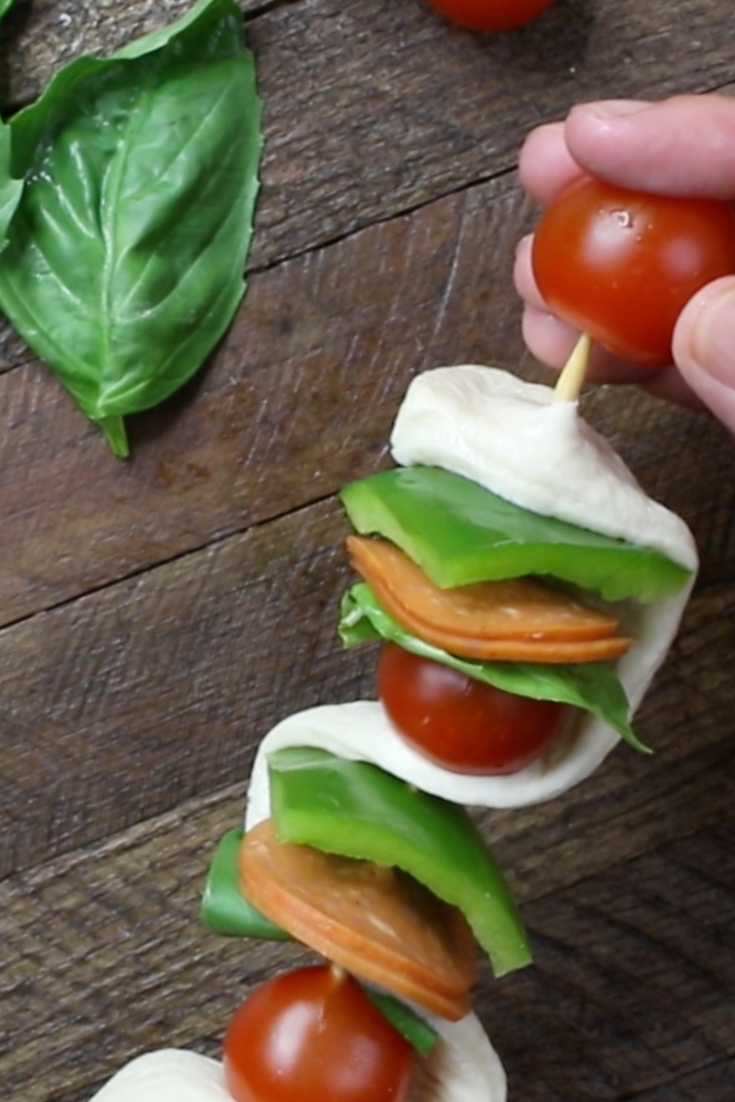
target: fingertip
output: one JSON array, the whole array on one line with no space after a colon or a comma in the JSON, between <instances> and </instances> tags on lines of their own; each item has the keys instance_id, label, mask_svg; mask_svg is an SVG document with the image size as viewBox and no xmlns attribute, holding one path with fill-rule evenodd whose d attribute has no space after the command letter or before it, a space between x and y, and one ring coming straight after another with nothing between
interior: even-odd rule
<instances>
[{"instance_id":1,"label":"fingertip","mask_svg":"<svg viewBox=\"0 0 735 1102\"><path fill-rule=\"evenodd\" d=\"M571 108L567 117L567 129L574 131L581 127L591 126L598 127L614 126L617 121L642 112L648 109L651 105L651 101L636 99L614 99L592 101L576 105Z\"/></svg>"},{"instance_id":2,"label":"fingertip","mask_svg":"<svg viewBox=\"0 0 735 1102\"><path fill-rule=\"evenodd\" d=\"M562 367L568 358L580 334L576 330L547 311L532 305L527 305L524 310L521 325L524 342L534 357L551 368L558 369Z\"/></svg>"},{"instance_id":3,"label":"fingertip","mask_svg":"<svg viewBox=\"0 0 735 1102\"><path fill-rule=\"evenodd\" d=\"M581 169L570 154L565 141L565 123L555 122L540 126L530 132L522 145L519 156L519 179L524 190L541 204L548 205L563 187L580 175Z\"/></svg>"},{"instance_id":4,"label":"fingertip","mask_svg":"<svg viewBox=\"0 0 735 1102\"><path fill-rule=\"evenodd\" d=\"M676 325L672 347L675 361L685 381L717 418L735 434L735 276L727 276L713 282L693 297L682 312Z\"/></svg>"},{"instance_id":5,"label":"fingertip","mask_svg":"<svg viewBox=\"0 0 735 1102\"><path fill-rule=\"evenodd\" d=\"M516 249L513 271L513 279L516 290L525 303L539 309L545 309L545 303L536 283L533 271L532 259L533 235L529 234L518 242Z\"/></svg>"},{"instance_id":6,"label":"fingertip","mask_svg":"<svg viewBox=\"0 0 735 1102\"><path fill-rule=\"evenodd\" d=\"M635 122L635 116L643 115L652 106L648 101L636 100L601 100L578 105L571 109L567 119L565 135L570 153L587 172L615 182L621 182L617 178L621 170L621 160L623 175L627 170L627 136L631 119Z\"/></svg>"}]
</instances>

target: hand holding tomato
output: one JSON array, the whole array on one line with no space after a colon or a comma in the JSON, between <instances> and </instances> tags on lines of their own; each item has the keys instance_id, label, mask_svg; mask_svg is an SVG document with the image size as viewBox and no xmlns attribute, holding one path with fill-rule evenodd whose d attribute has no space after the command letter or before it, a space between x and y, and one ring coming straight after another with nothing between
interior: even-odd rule
<instances>
[{"instance_id":1,"label":"hand holding tomato","mask_svg":"<svg viewBox=\"0 0 735 1102\"><path fill-rule=\"evenodd\" d=\"M527 191L543 205L551 204L566 187L586 173L617 186L669 196L690 196L735 201L735 99L712 95L676 97L656 104L620 101L584 105L573 110L564 122L540 128L530 134L521 153L520 178ZM735 433L735 274L715 279L690 297L675 323L672 346L672 364L654 373L596 346L590 376L599 381L643 382L647 389L685 404L703 403ZM515 270L516 285L526 304L523 323L525 341L536 356L553 366L562 366L575 341L577 330L550 312L535 280L531 261L532 239L525 239L519 247ZM580 294L583 300L588 290L586 275L580 279ZM715 248L722 243L723 230L714 231Z\"/></svg>"}]
</instances>

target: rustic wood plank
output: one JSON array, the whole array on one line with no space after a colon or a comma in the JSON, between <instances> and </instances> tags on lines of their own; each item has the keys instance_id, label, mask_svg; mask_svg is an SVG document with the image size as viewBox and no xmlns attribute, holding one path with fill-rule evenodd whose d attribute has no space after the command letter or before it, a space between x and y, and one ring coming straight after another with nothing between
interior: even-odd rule
<instances>
[{"instance_id":1,"label":"rustic wood plank","mask_svg":"<svg viewBox=\"0 0 735 1102\"><path fill-rule=\"evenodd\" d=\"M579 879L579 868L557 841L549 840L545 865L558 865L562 875L550 878L541 864L524 880L511 872L531 932L536 960L534 968L494 983L484 971L477 1004L509 1070L513 1098L578 1101L640 1097L674 1101L680 1078L701 1082L731 1066L735 1050L735 946L732 940L735 863L731 803L718 825L702 830L680 820L680 833L651 849L622 822L607 832L598 873ZM5 1041L0 1059L0 1078L9 1097L35 1102L67 1102L88 1097L94 1085L139 1051L168 1044L191 1046L214 1055L229 1014L251 984L304 957L295 947L213 938L199 928L196 916L202 881L215 839L242 816L241 787L231 786L204 800L185 803L171 814L146 822L98 846L62 858L0 883L0 1025ZM537 809L537 839L526 838L526 859L546 836L548 809ZM720 1096L703 1090L699 1102L714 1102ZM652 813L679 798L671 791ZM497 848L503 858L510 856L504 839Z\"/></svg>"},{"instance_id":2,"label":"rustic wood plank","mask_svg":"<svg viewBox=\"0 0 735 1102\"><path fill-rule=\"evenodd\" d=\"M282 521L207 549L194 568L187 558L90 596L25 623L5 635L0 670L4 699L10 703L3 730L0 805L14 823L2 836L3 872L10 862L33 863L40 855L74 847L85 839L119 829L120 816L127 825L191 795L245 774L255 745L275 719L298 703L354 695L359 681L360 657L340 654L333 634L337 605L347 574L337 535L344 524L334 504L316 508L306 519L295 513Z\"/></svg>"},{"instance_id":3,"label":"rustic wood plank","mask_svg":"<svg viewBox=\"0 0 735 1102\"><path fill-rule=\"evenodd\" d=\"M723 1101L722 1086L731 1079L735 1049L734 1011L735 945L732 939L734 854L730 829L727 825L675 842L569 889L524 907L534 936L537 966L489 997L489 1025L510 1066L512 1096L525 1099L635 1099ZM519 988L525 990L521 1011L515 1004Z\"/></svg>"}]
</instances>

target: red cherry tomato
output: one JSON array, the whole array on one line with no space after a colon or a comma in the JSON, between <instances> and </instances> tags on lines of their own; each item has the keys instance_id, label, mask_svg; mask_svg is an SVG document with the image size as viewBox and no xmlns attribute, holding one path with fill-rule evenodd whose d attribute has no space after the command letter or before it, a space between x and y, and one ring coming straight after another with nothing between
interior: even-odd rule
<instances>
[{"instance_id":1,"label":"red cherry tomato","mask_svg":"<svg viewBox=\"0 0 735 1102\"><path fill-rule=\"evenodd\" d=\"M534 233L532 263L537 284L550 309L628 362L655 368L670 364L672 335L677 316L694 293L712 280L735 271L735 211L731 204L716 200L663 197L628 191L586 176L568 186L545 211Z\"/></svg>"},{"instance_id":2,"label":"red cherry tomato","mask_svg":"<svg viewBox=\"0 0 735 1102\"><path fill-rule=\"evenodd\" d=\"M517 28L533 20L551 4L552 0L429 0L433 7L451 21L467 29L477 31L503 31Z\"/></svg>"},{"instance_id":3,"label":"red cherry tomato","mask_svg":"<svg viewBox=\"0 0 735 1102\"><path fill-rule=\"evenodd\" d=\"M227 1088L237 1102L406 1102L415 1060L414 1049L373 1004L353 977L338 969L325 965L303 968L274 977L255 990L234 1014L225 1036L223 1061Z\"/></svg>"},{"instance_id":4,"label":"red cherry tomato","mask_svg":"<svg viewBox=\"0 0 735 1102\"><path fill-rule=\"evenodd\" d=\"M566 711L565 706L552 702L535 700L508 693L471 678L450 667L415 655L392 643L385 643L381 649L377 671L378 694L391 720L409 743L431 760L453 771L483 775L500 775L516 772L534 760L560 731Z\"/></svg>"}]
</instances>

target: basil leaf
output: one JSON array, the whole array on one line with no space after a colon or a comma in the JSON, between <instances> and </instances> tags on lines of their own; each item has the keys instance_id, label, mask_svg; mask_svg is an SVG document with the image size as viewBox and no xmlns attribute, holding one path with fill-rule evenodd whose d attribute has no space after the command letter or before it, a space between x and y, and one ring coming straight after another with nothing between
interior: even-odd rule
<instances>
[{"instance_id":1,"label":"basil leaf","mask_svg":"<svg viewBox=\"0 0 735 1102\"><path fill-rule=\"evenodd\" d=\"M405 630L384 610L367 584L358 582L345 594L342 601L338 630L345 647L380 639L392 641L410 652L454 668L467 675L504 691L529 698L555 701L580 708L596 716L619 733L624 740L639 751L652 752L636 736L630 724L628 703L625 692L612 664L607 662L555 664L505 662L485 662L458 657L422 640Z\"/></svg>"},{"instance_id":2,"label":"basil leaf","mask_svg":"<svg viewBox=\"0 0 735 1102\"><path fill-rule=\"evenodd\" d=\"M6 228L6 239L0 255L0 306L33 350L51 366L87 416L101 426L115 454L128 454L123 417L161 402L192 376L227 328L245 291L244 268L251 235L261 144L261 103L256 91L254 61L243 40L243 14L233 0L201 0L179 22L127 46L111 59L79 58L57 74L38 101L11 119L13 177L22 180L22 194ZM0 205L11 183L8 166L0 164Z\"/></svg>"},{"instance_id":3,"label":"basil leaf","mask_svg":"<svg viewBox=\"0 0 735 1102\"><path fill-rule=\"evenodd\" d=\"M14 2L14 0L0 0L0 19L7 12Z\"/></svg>"},{"instance_id":4,"label":"basil leaf","mask_svg":"<svg viewBox=\"0 0 735 1102\"><path fill-rule=\"evenodd\" d=\"M0 121L0 251L4 245L8 224L14 214L23 191L23 181L12 178L10 169L12 152L11 153L12 139L11 126Z\"/></svg>"}]
</instances>

